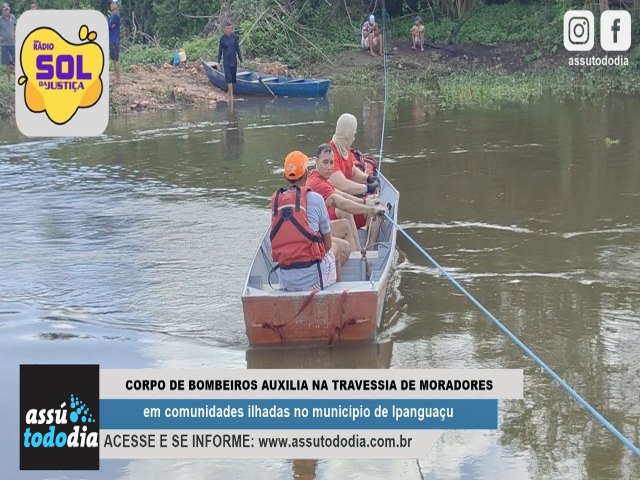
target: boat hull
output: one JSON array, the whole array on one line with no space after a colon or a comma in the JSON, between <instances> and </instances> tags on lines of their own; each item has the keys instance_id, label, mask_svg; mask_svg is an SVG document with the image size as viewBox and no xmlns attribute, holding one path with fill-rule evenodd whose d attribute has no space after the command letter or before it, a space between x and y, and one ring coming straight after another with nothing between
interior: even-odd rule
<instances>
[{"instance_id":1,"label":"boat hull","mask_svg":"<svg viewBox=\"0 0 640 480\"><path fill-rule=\"evenodd\" d=\"M324 343L365 341L374 339L381 321L384 308L384 294L386 287L386 281L380 284L381 291L375 290L364 292L352 292L345 290L322 294L315 292L306 292L302 295L259 296L243 296L243 306L247 335L252 345L300 343Z\"/></svg>"},{"instance_id":2,"label":"boat hull","mask_svg":"<svg viewBox=\"0 0 640 480\"><path fill-rule=\"evenodd\" d=\"M239 69L236 76L236 83L234 87L234 94L241 95L272 95L294 97L322 97L326 96L330 86L330 81L325 79L302 79L280 76L276 77L247 70ZM219 66L213 62L203 62L203 66L209 80L213 86L227 92L227 87L223 65Z\"/></svg>"}]
</instances>

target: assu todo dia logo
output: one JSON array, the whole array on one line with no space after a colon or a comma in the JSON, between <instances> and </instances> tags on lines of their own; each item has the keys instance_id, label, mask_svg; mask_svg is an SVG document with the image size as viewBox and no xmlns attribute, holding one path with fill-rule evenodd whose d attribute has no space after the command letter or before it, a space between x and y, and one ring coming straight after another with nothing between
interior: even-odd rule
<instances>
[{"instance_id":1,"label":"assu todo dia logo","mask_svg":"<svg viewBox=\"0 0 640 480\"><path fill-rule=\"evenodd\" d=\"M99 370L97 365L20 365L20 469L27 470L62 469L67 470L94 470L99 468Z\"/></svg>"},{"instance_id":2,"label":"assu todo dia logo","mask_svg":"<svg viewBox=\"0 0 640 480\"><path fill-rule=\"evenodd\" d=\"M16 119L18 128L27 136L80 136L97 135L103 132L108 122L108 57L105 53L108 41L107 21L103 15L95 11L34 11L26 11L19 19L16 30L17 63L16 68Z\"/></svg>"},{"instance_id":3,"label":"assu todo dia logo","mask_svg":"<svg viewBox=\"0 0 640 480\"><path fill-rule=\"evenodd\" d=\"M73 394L70 394L68 403L63 401L57 409L30 409L26 414L25 422L27 426L23 433L23 447L28 448L58 448L99 447L98 432L88 430L88 426L96 422L90 410L84 402ZM73 431L69 434L58 427L73 423ZM44 432L41 427L45 427Z\"/></svg>"}]
</instances>

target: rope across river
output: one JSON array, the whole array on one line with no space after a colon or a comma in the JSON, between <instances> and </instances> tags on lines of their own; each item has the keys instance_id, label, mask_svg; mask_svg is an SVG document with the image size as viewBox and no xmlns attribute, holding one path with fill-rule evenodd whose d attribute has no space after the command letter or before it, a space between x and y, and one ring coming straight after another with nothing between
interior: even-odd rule
<instances>
[{"instance_id":1,"label":"rope across river","mask_svg":"<svg viewBox=\"0 0 640 480\"><path fill-rule=\"evenodd\" d=\"M421 246L388 215L384 215L410 243L432 264L489 319L507 336L537 365L541 368L552 378L627 448L640 458L640 448L635 445L609 421L592 406L539 357L518 338L454 278ZM384 80L384 96L383 115L378 166L381 171L384 148L384 143L387 107L388 75L387 49L388 23L388 14L383 4L382 13Z\"/></svg>"}]
</instances>

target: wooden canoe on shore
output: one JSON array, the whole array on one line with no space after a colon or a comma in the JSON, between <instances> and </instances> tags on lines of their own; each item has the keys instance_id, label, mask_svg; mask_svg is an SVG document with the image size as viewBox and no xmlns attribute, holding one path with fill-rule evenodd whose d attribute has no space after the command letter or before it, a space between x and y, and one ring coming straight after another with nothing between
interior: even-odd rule
<instances>
[{"instance_id":1,"label":"wooden canoe on shore","mask_svg":"<svg viewBox=\"0 0 640 480\"><path fill-rule=\"evenodd\" d=\"M234 87L234 94L241 95L257 95L299 97L325 97L330 87L330 80L324 79L295 78L286 76L275 76L244 69L238 69L236 76L236 83ZM211 85L227 92L227 87L223 67L215 62L203 62L203 66Z\"/></svg>"},{"instance_id":2,"label":"wooden canoe on shore","mask_svg":"<svg viewBox=\"0 0 640 480\"><path fill-rule=\"evenodd\" d=\"M365 341L374 339L382 318L386 289L390 272L395 256L396 236L397 232L395 226L385 218L381 218L382 223L376 250L367 252L366 266L359 252L354 252L343 267L341 280L324 290L315 292L287 292L278 289L276 273L271 274L271 286L268 277L273 265L268 231L264 236L250 268L242 295L243 308L247 334L251 345L311 342L329 344L337 342ZM384 176L380 175L381 190L380 195L384 203L390 207L390 217L397 221L397 212L399 193Z\"/></svg>"}]
</instances>

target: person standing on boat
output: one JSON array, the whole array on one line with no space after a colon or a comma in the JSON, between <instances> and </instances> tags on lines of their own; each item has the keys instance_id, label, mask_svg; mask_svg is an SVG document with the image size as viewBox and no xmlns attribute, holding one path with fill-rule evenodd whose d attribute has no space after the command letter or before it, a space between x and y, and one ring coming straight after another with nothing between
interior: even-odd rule
<instances>
[{"instance_id":1,"label":"person standing on boat","mask_svg":"<svg viewBox=\"0 0 640 480\"><path fill-rule=\"evenodd\" d=\"M339 277L340 267L349 258L349 245L344 239L332 238L327 209L322 198L318 193L312 192L306 184L309 158L300 151L293 151L286 156L284 164L284 176L288 183L288 188L279 189L273 194L271 202L271 230L270 237L273 261L278 265L277 272L281 288L288 291L322 290L336 282Z\"/></svg>"},{"instance_id":2,"label":"person standing on boat","mask_svg":"<svg viewBox=\"0 0 640 480\"><path fill-rule=\"evenodd\" d=\"M115 77L115 83L120 83L120 62L119 58L120 50L120 21L119 6L117 1L112 1L110 5L111 14L108 21L109 33L109 52L110 58L113 62Z\"/></svg>"},{"instance_id":3,"label":"person standing on boat","mask_svg":"<svg viewBox=\"0 0 640 480\"><path fill-rule=\"evenodd\" d=\"M338 119L336 125L335 133L329 143L333 150L335 162L334 171L330 178L331 182L337 190L356 196L364 196L374 194L379 190L380 184L374 176L368 175L357 167L355 156L351 149L357 130L357 122L356 117L348 113L344 113ZM355 216L356 222L356 226L361 229L366 223L366 218L361 215Z\"/></svg>"},{"instance_id":4,"label":"person standing on boat","mask_svg":"<svg viewBox=\"0 0 640 480\"><path fill-rule=\"evenodd\" d=\"M352 250L360 251L361 247L354 216L360 214L369 216L368 228L370 243L376 242L380 223L372 221L376 215L381 215L386 212L381 200L377 198L367 199L358 197L336 190L330 179L334 170L334 153L331 145L325 143L318 147L316 153L316 168L309 176L307 184L313 191L319 193L325 201L331 222L332 233L334 233L334 222L347 221L351 237L355 238L355 245L352 246Z\"/></svg>"},{"instance_id":5,"label":"person standing on boat","mask_svg":"<svg viewBox=\"0 0 640 480\"><path fill-rule=\"evenodd\" d=\"M222 57L224 61L224 67L225 79L227 83L227 91L228 103L232 106L233 98L233 86L236 82L237 64L237 58L241 62L243 61L240 49L238 37L233 31L233 26L230 22L226 22L224 28L224 34L220 37L217 61L219 64Z\"/></svg>"}]
</instances>

